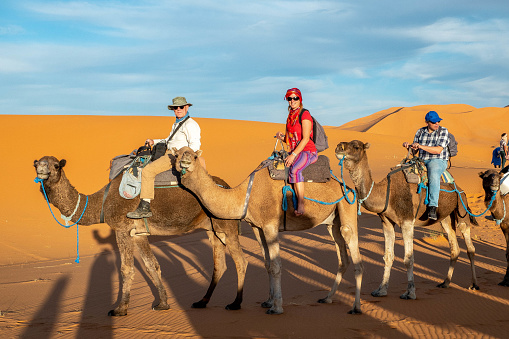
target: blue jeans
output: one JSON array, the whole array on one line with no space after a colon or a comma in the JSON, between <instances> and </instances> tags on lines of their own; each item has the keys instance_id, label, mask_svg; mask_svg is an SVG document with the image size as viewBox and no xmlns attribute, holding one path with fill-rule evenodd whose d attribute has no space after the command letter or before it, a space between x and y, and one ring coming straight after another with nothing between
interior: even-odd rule
<instances>
[{"instance_id":1,"label":"blue jeans","mask_svg":"<svg viewBox=\"0 0 509 339\"><path fill-rule=\"evenodd\" d=\"M440 192L440 187L441 175L447 168L448 161L444 159L430 159L424 161L427 169L428 181L428 189L429 201L428 206L433 206L438 207L439 196Z\"/></svg>"}]
</instances>

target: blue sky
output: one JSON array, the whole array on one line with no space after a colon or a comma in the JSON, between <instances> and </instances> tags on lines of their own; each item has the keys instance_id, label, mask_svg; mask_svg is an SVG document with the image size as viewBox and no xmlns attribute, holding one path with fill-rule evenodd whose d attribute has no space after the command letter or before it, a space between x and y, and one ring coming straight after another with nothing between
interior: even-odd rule
<instances>
[{"instance_id":1,"label":"blue sky","mask_svg":"<svg viewBox=\"0 0 509 339\"><path fill-rule=\"evenodd\" d=\"M467 104L477 107L503 107L509 104L509 2L505 0L479 2L466 0L414 1L410 0L310 1L245 1L241 0L187 1L142 0L134 1L102 1L2 0L0 4L0 114L168 115L167 106L175 96L184 96L194 105L190 111L193 116L284 123L287 112L283 99L286 88L299 87L303 94L303 104L324 125L337 126L387 108L428 104Z\"/></svg>"}]
</instances>

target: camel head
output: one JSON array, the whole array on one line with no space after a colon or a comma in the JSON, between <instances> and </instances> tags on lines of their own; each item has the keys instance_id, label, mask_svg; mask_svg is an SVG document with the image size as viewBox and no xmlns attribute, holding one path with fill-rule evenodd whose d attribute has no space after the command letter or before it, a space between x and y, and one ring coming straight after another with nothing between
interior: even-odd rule
<instances>
[{"instance_id":1,"label":"camel head","mask_svg":"<svg viewBox=\"0 0 509 339\"><path fill-rule=\"evenodd\" d=\"M174 146L171 150L172 154L176 157L176 168L178 172L180 172L183 177L187 172L193 172L197 166L201 166L200 162L197 158L202 154L202 150L198 150L195 152L189 147L185 146L177 150Z\"/></svg>"},{"instance_id":2,"label":"camel head","mask_svg":"<svg viewBox=\"0 0 509 339\"><path fill-rule=\"evenodd\" d=\"M482 181L483 188L485 192L485 201L490 201L492 197L500 188L500 181L503 175L494 169L490 169L484 172L479 172L479 175Z\"/></svg>"},{"instance_id":3,"label":"camel head","mask_svg":"<svg viewBox=\"0 0 509 339\"><path fill-rule=\"evenodd\" d=\"M60 161L56 158L52 156L45 156L38 160L34 160L34 165L37 174L37 178L45 180L46 184L51 183L55 183L59 181L61 176L61 171L63 167L67 164L65 159L60 160Z\"/></svg>"},{"instance_id":4,"label":"camel head","mask_svg":"<svg viewBox=\"0 0 509 339\"><path fill-rule=\"evenodd\" d=\"M358 140L354 140L349 142L340 142L337 146L335 150L336 157L340 160L343 160L343 165L346 169L351 170L364 158L366 158L366 150L369 149L370 145L369 143L364 143Z\"/></svg>"}]
</instances>

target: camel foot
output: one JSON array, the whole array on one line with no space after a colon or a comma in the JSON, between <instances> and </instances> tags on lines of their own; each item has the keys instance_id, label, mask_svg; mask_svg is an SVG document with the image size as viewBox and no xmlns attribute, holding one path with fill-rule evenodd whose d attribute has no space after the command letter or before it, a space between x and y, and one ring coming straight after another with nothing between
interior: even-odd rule
<instances>
[{"instance_id":1,"label":"camel foot","mask_svg":"<svg viewBox=\"0 0 509 339\"><path fill-rule=\"evenodd\" d=\"M319 303L325 303L329 304L333 302L332 301L331 299L326 297L326 298L319 299L318 302Z\"/></svg>"},{"instance_id":2,"label":"camel foot","mask_svg":"<svg viewBox=\"0 0 509 339\"><path fill-rule=\"evenodd\" d=\"M374 297L385 297L387 296L387 292L385 291L376 290L372 292L371 291L371 295Z\"/></svg>"},{"instance_id":3,"label":"camel foot","mask_svg":"<svg viewBox=\"0 0 509 339\"><path fill-rule=\"evenodd\" d=\"M449 283L446 283L444 280L444 282L437 285L437 287L442 288L449 288Z\"/></svg>"},{"instance_id":4,"label":"camel foot","mask_svg":"<svg viewBox=\"0 0 509 339\"><path fill-rule=\"evenodd\" d=\"M191 307L194 308L206 308L208 301L200 300L200 301L193 303Z\"/></svg>"},{"instance_id":5,"label":"camel foot","mask_svg":"<svg viewBox=\"0 0 509 339\"><path fill-rule=\"evenodd\" d=\"M266 301L262 303L261 306L263 308L272 308L273 305L272 302Z\"/></svg>"},{"instance_id":6,"label":"camel foot","mask_svg":"<svg viewBox=\"0 0 509 339\"><path fill-rule=\"evenodd\" d=\"M400 297L401 299L408 300L415 300L416 298L415 294L411 294L407 292L407 293L402 294Z\"/></svg>"},{"instance_id":7,"label":"camel foot","mask_svg":"<svg viewBox=\"0 0 509 339\"><path fill-rule=\"evenodd\" d=\"M477 284L473 284L467 288L470 290L480 290L480 288Z\"/></svg>"},{"instance_id":8,"label":"camel foot","mask_svg":"<svg viewBox=\"0 0 509 339\"><path fill-rule=\"evenodd\" d=\"M497 285L502 286L509 287L509 279L505 279Z\"/></svg>"},{"instance_id":9,"label":"camel foot","mask_svg":"<svg viewBox=\"0 0 509 339\"><path fill-rule=\"evenodd\" d=\"M234 303L236 302L232 303L226 306L225 307L226 310L240 310L241 308L241 304L239 303Z\"/></svg>"},{"instance_id":10,"label":"camel foot","mask_svg":"<svg viewBox=\"0 0 509 339\"><path fill-rule=\"evenodd\" d=\"M127 315L127 311L125 310L123 311L111 310L108 312L108 316L125 316Z\"/></svg>"},{"instance_id":11,"label":"camel foot","mask_svg":"<svg viewBox=\"0 0 509 339\"><path fill-rule=\"evenodd\" d=\"M266 314L273 315L281 314L283 313L282 309L281 311L275 310L271 308L272 309L267 310L266 313Z\"/></svg>"},{"instance_id":12,"label":"camel foot","mask_svg":"<svg viewBox=\"0 0 509 339\"><path fill-rule=\"evenodd\" d=\"M348 314L352 314L357 315L362 314L362 311L361 310L357 308L353 308L352 310L348 311Z\"/></svg>"},{"instance_id":13,"label":"camel foot","mask_svg":"<svg viewBox=\"0 0 509 339\"><path fill-rule=\"evenodd\" d=\"M170 306L166 303L159 303L159 304L153 307L152 309L158 311L162 310L166 310L170 309Z\"/></svg>"}]
</instances>

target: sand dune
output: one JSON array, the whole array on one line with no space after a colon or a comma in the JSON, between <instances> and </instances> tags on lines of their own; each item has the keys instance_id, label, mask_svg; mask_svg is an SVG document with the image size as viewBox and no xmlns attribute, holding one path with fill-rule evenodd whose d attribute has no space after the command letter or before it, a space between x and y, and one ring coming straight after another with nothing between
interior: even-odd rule
<instances>
[{"instance_id":1,"label":"sand dune","mask_svg":"<svg viewBox=\"0 0 509 339\"><path fill-rule=\"evenodd\" d=\"M472 229L475 241L480 292L468 291L470 269L464 243L460 240L462 250L450 289L435 288L446 273L449 255L448 242L434 232L438 227L416 230L415 269L418 300L405 301L398 298L406 286L401 235L397 233L396 261L393 268L389 297L376 299L369 294L380 284L383 267L383 235L378 217L364 211L359 219L361 251L365 267L362 296L363 316L346 315L351 304L355 287L351 266L332 305L319 305L314 301L326 295L337 266L334 247L324 227L318 227L309 232L281 233L285 313L280 316L266 316L259 304L267 298L268 283L260 251L249 226L244 223L241 241L249 262L243 307L240 312L226 311L222 308L234 298L236 278L232 260L208 308L203 310L190 309L190 305L204 294L212 267L211 249L204 232L178 237L150 239L160 262L172 309L160 312L150 311L155 295L154 288L138 262L129 315L120 319L105 316L117 301L119 259L112 232L106 224L79 228L80 263L76 265L76 228L65 229L54 221L36 183L33 161L47 154L67 160L66 175L81 193L91 194L107 184L109 160L114 156L127 153L140 146L147 137L157 138L166 137L174 119L165 117L31 116L2 115L0 127L6 175L1 186L0 205L0 337L44 337L93 335L106 337L167 335L173 337L350 337L371 336L378 337L463 336L505 337L508 330L509 289L497 286L505 271L505 244L498 226L486 216L478 218L480 225ZM340 177L341 171L334 156L334 148L338 142L358 139L372 144L368 153L374 177L379 180L406 155L401 142L411 141L416 129L422 126L425 113L432 109L438 112L459 143L459 155L454 158L451 172L464 190L475 213L484 211L481 183L476 173L490 167L491 153L505 130L509 108L476 108L466 105L424 105L413 107L392 107L338 127L325 126L331 147L323 153L329 156L334 173ZM209 172L224 179L233 187L242 182L256 166L273 152L275 132L284 128L284 124L197 118L202 130L202 147ZM54 209L55 217L61 221L59 212Z\"/></svg>"}]
</instances>

